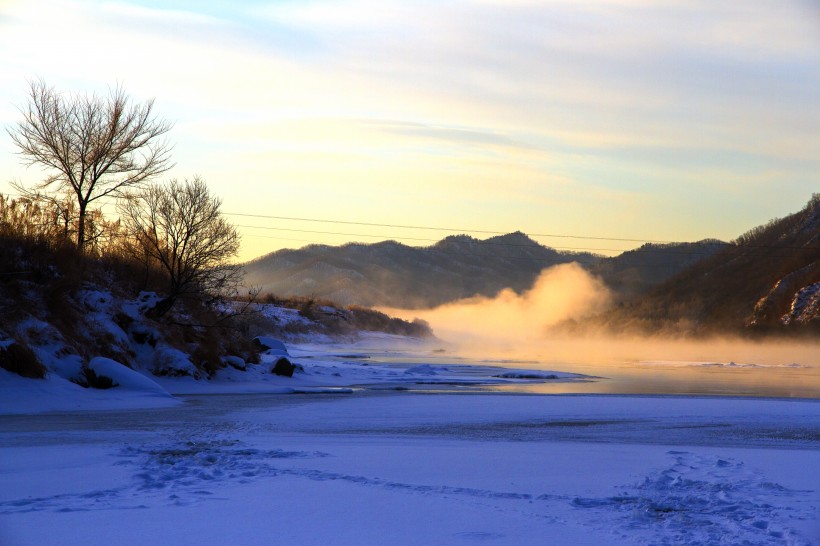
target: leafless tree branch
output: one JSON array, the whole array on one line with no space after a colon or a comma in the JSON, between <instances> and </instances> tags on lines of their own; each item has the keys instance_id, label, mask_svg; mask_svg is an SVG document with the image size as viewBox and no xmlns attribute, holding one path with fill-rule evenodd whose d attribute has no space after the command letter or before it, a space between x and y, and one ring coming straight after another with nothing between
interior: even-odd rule
<instances>
[{"instance_id":1,"label":"leafless tree branch","mask_svg":"<svg viewBox=\"0 0 820 546\"><path fill-rule=\"evenodd\" d=\"M220 215L221 200L211 195L204 181L198 177L181 183L174 180L162 185L147 186L137 193L130 194L120 205L119 210L124 229L141 245L144 253L166 274L168 281L168 297L156 314L161 315L168 311L177 299L183 297L194 297L207 302L219 301L222 297L234 295L241 279L241 268L229 261L238 254L240 241L237 229Z\"/></svg>"},{"instance_id":2,"label":"leafless tree branch","mask_svg":"<svg viewBox=\"0 0 820 546\"><path fill-rule=\"evenodd\" d=\"M30 190L36 193L48 191L72 195L77 204L78 213L77 245L83 251L87 239L85 219L90 203L105 196L121 197L125 191L167 171L173 166L170 159L171 146L163 137L170 131L172 124L155 116L153 110L154 101L150 100L143 104L134 104L121 87L113 88L107 97L79 94L65 96L41 80L30 82L27 105L19 109L23 119L7 130L17 148L24 164L28 166L38 165L46 170L48 176Z\"/></svg>"}]
</instances>

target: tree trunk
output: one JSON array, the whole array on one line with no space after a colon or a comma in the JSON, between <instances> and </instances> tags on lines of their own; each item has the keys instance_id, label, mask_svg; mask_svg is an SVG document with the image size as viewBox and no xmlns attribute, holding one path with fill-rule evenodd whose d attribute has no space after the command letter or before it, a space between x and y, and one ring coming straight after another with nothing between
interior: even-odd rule
<instances>
[{"instance_id":1,"label":"tree trunk","mask_svg":"<svg viewBox=\"0 0 820 546\"><path fill-rule=\"evenodd\" d=\"M78 221L77 244L78 249L82 255L84 254L85 240L85 215L86 211L87 203L80 201L79 204L79 217Z\"/></svg>"}]
</instances>

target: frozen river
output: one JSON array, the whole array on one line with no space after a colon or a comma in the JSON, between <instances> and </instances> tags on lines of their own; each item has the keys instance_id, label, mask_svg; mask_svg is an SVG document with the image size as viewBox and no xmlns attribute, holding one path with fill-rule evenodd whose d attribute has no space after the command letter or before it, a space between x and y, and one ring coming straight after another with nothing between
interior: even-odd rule
<instances>
[{"instance_id":1,"label":"frozen river","mask_svg":"<svg viewBox=\"0 0 820 546\"><path fill-rule=\"evenodd\" d=\"M366 390L345 394L258 394L185 396L182 406L160 409L0 417L0 544L46 544L391 544L550 543L573 544L817 544L820 536L820 486L816 461L820 445L820 403L815 401L708 397L469 394L433 394Z\"/></svg>"},{"instance_id":2,"label":"frozen river","mask_svg":"<svg viewBox=\"0 0 820 546\"><path fill-rule=\"evenodd\" d=\"M21 394L22 379L4 375L3 408L19 415L0 415L0 541L1 545L220 544L705 544L820 544L820 410L816 368L804 365L735 364L731 362L645 361L613 365L464 359L451 355L396 347L393 339L387 347L319 345L292 347L292 355L306 370L291 379L273 376L261 365L247 372L225 370L212 381L159 380L178 397L113 389L94 392L51 382Z\"/></svg>"}]
</instances>

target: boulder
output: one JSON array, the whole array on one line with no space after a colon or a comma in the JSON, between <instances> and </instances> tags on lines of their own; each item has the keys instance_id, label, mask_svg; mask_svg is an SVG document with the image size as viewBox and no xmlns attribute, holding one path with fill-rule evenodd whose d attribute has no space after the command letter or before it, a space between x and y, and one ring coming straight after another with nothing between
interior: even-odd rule
<instances>
[{"instance_id":1,"label":"boulder","mask_svg":"<svg viewBox=\"0 0 820 546\"><path fill-rule=\"evenodd\" d=\"M33 351L27 346L12 340L0 341L0 367L23 377L41 379L46 376L46 368L39 360Z\"/></svg>"},{"instance_id":2,"label":"boulder","mask_svg":"<svg viewBox=\"0 0 820 546\"><path fill-rule=\"evenodd\" d=\"M279 340L269 336L258 336L254 338L254 343L257 348L270 354L285 356L290 356L284 343Z\"/></svg>"},{"instance_id":3,"label":"boulder","mask_svg":"<svg viewBox=\"0 0 820 546\"><path fill-rule=\"evenodd\" d=\"M278 375L288 377L292 377L296 367L295 365L291 363L289 359L285 357L280 357L275 363L271 370L272 373Z\"/></svg>"},{"instance_id":4,"label":"boulder","mask_svg":"<svg viewBox=\"0 0 820 546\"><path fill-rule=\"evenodd\" d=\"M247 367L245 360L240 357L233 355L229 355L222 358L223 363L241 371L246 371Z\"/></svg>"}]
</instances>

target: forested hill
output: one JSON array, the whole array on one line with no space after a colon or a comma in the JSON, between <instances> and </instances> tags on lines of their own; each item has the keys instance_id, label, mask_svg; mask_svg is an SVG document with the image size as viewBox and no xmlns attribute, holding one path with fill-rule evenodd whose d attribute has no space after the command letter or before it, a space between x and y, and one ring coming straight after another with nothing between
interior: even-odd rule
<instances>
[{"instance_id":1,"label":"forested hill","mask_svg":"<svg viewBox=\"0 0 820 546\"><path fill-rule=\"evenodd\" d=\"M614 330L635 329L643 331L667 329L694 332L706 332L748 328L765 331L786 329L815 331L820 329L820 194L815 194L806 206L799 212L754 228L717 252L656 287L645 296L605 313L596 321Z\"/></svg>"}]
</instances>

